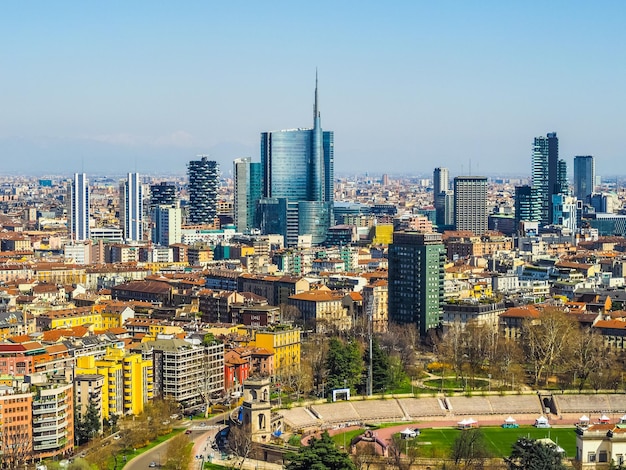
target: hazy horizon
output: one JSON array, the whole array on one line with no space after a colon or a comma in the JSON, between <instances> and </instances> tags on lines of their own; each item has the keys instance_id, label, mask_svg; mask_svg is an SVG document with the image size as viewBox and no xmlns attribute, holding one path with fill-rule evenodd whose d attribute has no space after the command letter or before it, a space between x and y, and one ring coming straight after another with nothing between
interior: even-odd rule
<instances>
[{"instance_id":1,"label":"hazy horizon","mask_svg":"<svg viewBox=\"0 0 626 470\"><path fill-rule=\"evenodd\" d=\"M262 131L311 126L316 68L318 72L322 128L335 131L335 166L337 174L431 174L435 166L449 167L451 174L470 174L479 175L530 175L533 137L555 131L559 137L560 157L566 160L571 175L575 155L594 155L599 176L626 175L626 141L622 134L626 96L624 89L626 32L622 26L626 4L608 1L500 2L398 2L386 5L376 2L316 2L315 7L291 2L247 3L113 1L102 5L73 2L5 3L0 26L3 95L0 119L0 174L92 173L185 174L186 163L202 153L219 162L223 175L229 174L234 158L249 157L258 162L260 135Z\"/></svg>"}]
</instances>

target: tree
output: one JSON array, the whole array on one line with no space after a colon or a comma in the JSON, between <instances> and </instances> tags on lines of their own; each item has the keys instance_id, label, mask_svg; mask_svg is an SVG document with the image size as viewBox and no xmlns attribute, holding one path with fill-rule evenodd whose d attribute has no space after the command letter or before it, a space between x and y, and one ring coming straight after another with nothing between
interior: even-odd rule
<instances>
[{"instance_id":1,"label":"tree","mask_svg":"<svg viewBox=\"0 0 626 470\"><path fill-rule=\"evenodd\" d=\"M251 451L253 446L252 437L250 431L250 425L246 426L230 426L228 436L228 445L233 454L240 458L238 464L238 468L242 468Z\"/></svg>"},{"instance_id":2,"label":"tree","mask_svg":"<svg viewBox=\"0 0 626 470\"><path fill-rule=\"evenodd\" d=\"M328 372L327 367L327 359L329 346L325 336L315 334L311 340L302 343L302 360L301 367L310 374L312 381L312 387L320 393L325 386Z\"/></svg>"},{"instance_id":3,"label":"tree","mask_svg":"<svg viewBox=\"0 0 626 470\"><path fill-rule=\"evenodd\" d=\"M544 311L540 318L540 323L535 323L529 320L523 323L521 338L526 357L532 367L533 381L535 386L539 385L540 380L546 381L548 374L554 372L555 368L567 361L571 355L571 346L570 337L578 327L576 320L561 310L552 308Z\"/></svg>"},{"instance_id":4,"label":"tree","mask_svg":"<svg viewBox=\"0 0 626 470\"><path fill-rule=\"evenodd\" d=\"M353 389L362 383L363 362L358 344L354 341L350 341L344 342L338 338L331 338L329 345L328 355L326 359L326 366L328 371L326 392L333 389L344 388L348 388Z\"/></svg>"},{"instance_id":5,"label":"tree","mask_svg":"<svg viewBox=\"0 0 626 470\"><path fill-rule=\"evenodd\" d=\"M78 418L76 420L75 431L75 435L78 445L81 445L89 441L99 434L102 427L102 423L99 409L94 400L90 399L89 403L86 409L85 415L82 419Z\"/></svg>"},{"instance_id":6,"label":"tree","mask_svg":"<svg viewBox=\"0 0 626 470\"><path fill-rule=\"evenodd\" d=\"M192 448L192 444L186 434L179 434L168 441L165 457L165 463L163 467L167 470L179 470L188 469L191 463L192 458L191 454Z\"/></svg>"},{"instance_id":7,"label":"tree","mask_svg":"<svg viewBox=\"0 0 626 470\"><path fill-rule=\"evenodd\" d=\"M454 461L456 468L463 469L483 469L485 460L491 456L482 432L480 429L463 430L453 443L451 451L451 457Z\"/></svg>"},{"instance_id":8,"label":"tree","mask_svg":"<svg viewBox=\"0 0 626 470\"><path fill-rule=\"evenodd\" d=\"M377 339L373 337L372 344L372 387L374 392L383 392L389 388L392 384L391 365L389 357L385 351L381 348ZM369 363L369 348L365 350L364 359L365 363Z\"/></svg>"},{"instance_id":9,"label":"tree","mask_svg":"<svg viewBox=\"0 0 626 470\"><path fill-rule=\"evenodd\" d=\"M0 468L16 469L25 464L32 456L32 436L27 424L19 424L14 421L12 424L3 423L0 443Z\"/></svg>"},{"instance_id":10,"label":"tree","mask_svg":"<svg viewBox=\"0 0 626 470\"><path fill-rule=\"evenodd\" d=\"M400 470L408 470L412 467L419 455L419 448L417 438L409 439L404 439L399 432L398 434L393 435L389 444L388 452L391 466L392 465Z\"/></svg>"},{"instance_id":11,"label":"tree","mask_svg":"<svg viewBox=\"0 0 626 470\"><path fill-rule=\"evenodd\" d=\"M570 338L573 346L572 363L572 369L578 381L578 390L581 391L585 386L588 379L593 372L606 367L605 361L607 357L603 338L598 333L587 330L579 330Z\"/></svg>"},{"instance_id":12,"label":"tree","mask_svg":"<svg viewBox=\"0 0 626 470\"><path fill-rule=\"evenodd\" d=\"M67 468L67 470L91 470L91 467L89 463L85 460L81 458L78 458L71 462Z\"/></svg>"},{"instance_id":13,"label":"tree","mask_svg":"<svg viewBox=\"0 0 626 470\"><path fill-rule=\"evenodd\" d=\"M285 459L287 461L286 470L356 470L356 467L347 454L338 450L327 432L324 432L320 439L312 438L307 446L302 448L297 452L291 452L286 454Z\"/></svg>"},{"instance_id":14,"label":"tree","mask_svg":"<svg viewBox=\"0 0 626 470\"><path fill-rule=\"evenodd\" d=\"M566 468L562 462L562 455L555 444L546 444L533 439L525 438L519 438L513 445L511 454L506 460L509 470L561 470Z\"/></svg>"}]
</instances>

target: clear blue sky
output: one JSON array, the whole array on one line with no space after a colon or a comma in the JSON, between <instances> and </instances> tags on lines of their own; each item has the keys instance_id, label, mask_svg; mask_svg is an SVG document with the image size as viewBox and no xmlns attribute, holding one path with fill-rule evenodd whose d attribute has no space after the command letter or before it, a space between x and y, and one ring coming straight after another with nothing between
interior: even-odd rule
<instances>
[{"instance_id":1,"label":"clear blue sky","mask_svg":"<svg viewBox=\"0 0 626 470\"><path fill-rule=\"evenodd\" d=\"M205 153L219 162L225 175L231 171L233 159L246 155L258 161L260 131L311 126L315 70L319 69L322 127L335 131L337 172L430 174L435 166L448 166L453 174L468 173L470 159L473 174L529 174L532 138L556 130L560 139L560 152L571 172L573 155L595 155L599 175L626 174L626 1L329 1L308 2L236 1L129 1L84 2L55 1L3 2L0 8L0 172L53 173L80 171L91 173L184 173L186 161Z\"/></svg>"}]
</instances>

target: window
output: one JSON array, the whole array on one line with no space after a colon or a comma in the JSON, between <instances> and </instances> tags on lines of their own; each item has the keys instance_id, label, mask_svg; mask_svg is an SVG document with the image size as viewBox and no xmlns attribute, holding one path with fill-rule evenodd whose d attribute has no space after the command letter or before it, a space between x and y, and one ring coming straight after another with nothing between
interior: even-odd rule
<instances>
[{"instance_id":1,"label":"window","mask_svg":"<svg viewBox=\"0 0 626 470\"><path fill-rule=\"evenodd\" d=\"M595 452L589 452L588 455L588 462L596 462L596 456Z\"/></svg>"}]
</instances>

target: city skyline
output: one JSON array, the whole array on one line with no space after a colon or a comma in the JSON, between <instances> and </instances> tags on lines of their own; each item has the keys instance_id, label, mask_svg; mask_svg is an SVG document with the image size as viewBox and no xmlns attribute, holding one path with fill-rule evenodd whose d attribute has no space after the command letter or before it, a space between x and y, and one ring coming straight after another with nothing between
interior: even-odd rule
<instances>
[{"instance_id":1,"label":"city skyline","mask_svg":"<svg viewBox=\"0 0 626 470\"><path fill-rule=\"evenodd\" d=\"M21 4L7 5L0 20L3 41L13 46L0 52L6 94L0 119L0 151L4 174L48 174L52 172L99 174L138 172L145 174L184 174L185 163L196 155L205 154L228 170L236 158L259 160L258 134L264 130L309 125L308 111L295 104L309 101L309 78L318 66L323 90L326 126L336 131L337 174L429 174L434 166L449 167L451 175L530 174L526 162L532 148L532 137L553 130L560 134L560 156L571 164L575 155L595 155L598 175L626 175L626 143L620 132L626 94L621 90L626 66L616 58L626 42L621 26L625 5L608 1L597 3L567 2L504 4L496 2L435 4L402 2L390 8L371 2L338 5L314 10L253 5L206 5L195 1L184 6L138 2L131 5L111 4L106 11L85 4L73 9L40 3L37 16ZM309 33L314 23L326 25L325 35Z\"/></svg>"}]
</instances>

